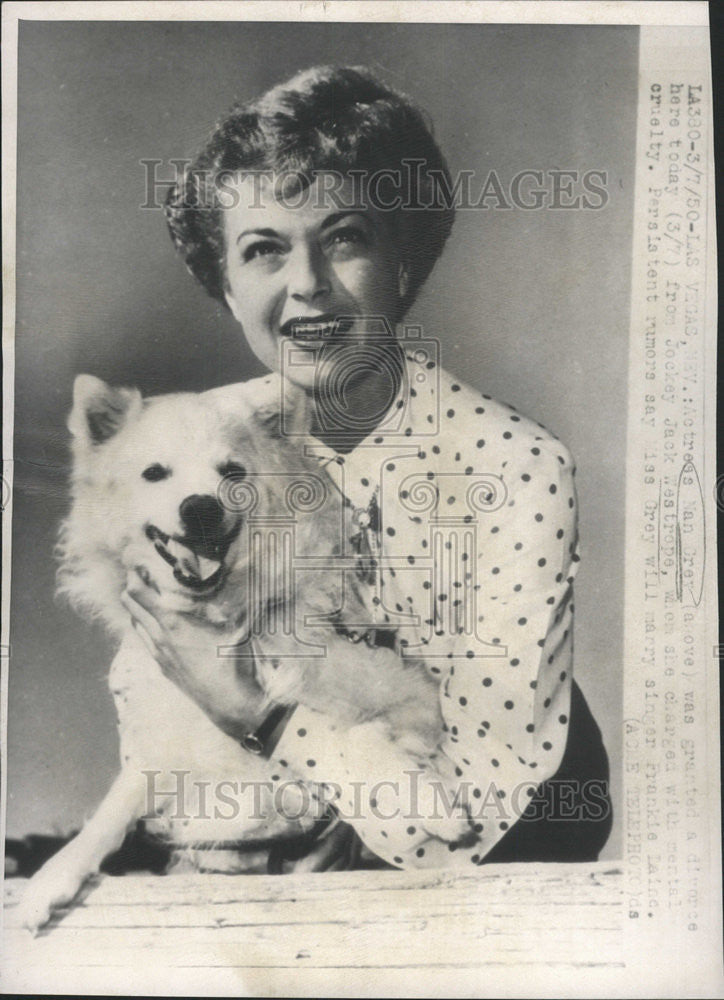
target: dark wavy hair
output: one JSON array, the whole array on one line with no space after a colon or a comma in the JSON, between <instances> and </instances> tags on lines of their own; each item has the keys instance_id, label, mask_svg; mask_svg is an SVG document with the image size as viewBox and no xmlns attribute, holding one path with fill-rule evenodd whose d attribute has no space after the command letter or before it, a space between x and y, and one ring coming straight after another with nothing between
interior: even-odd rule
<instances>
[{"instance_id":1,"label":"dark wavy hair","mask_svg":"<svg viewBox=\"0 0 724 1000\"><path fill-rule=\"evenodd\" d=\"M409 289L403 306L408 309L441 253L454 221L454 207L435 198L436 179L450 190L450 173L424 114L407 97L388 88L363 67L320 67L307 69L253 101L235 104L228 115L218 122L209 139L169 193L164 211L173 241L191 273L213 297L225 304L225 249L218 178L244 171L271 171L275 174L295 174L303 185L320 171L363 172L370 177L379 171L398 172L403 188L398 190L399 206L394 211L394 229L400 251L409 268ZM416 160L415 169L404 165Z\"/></svg>"}]
</instances>

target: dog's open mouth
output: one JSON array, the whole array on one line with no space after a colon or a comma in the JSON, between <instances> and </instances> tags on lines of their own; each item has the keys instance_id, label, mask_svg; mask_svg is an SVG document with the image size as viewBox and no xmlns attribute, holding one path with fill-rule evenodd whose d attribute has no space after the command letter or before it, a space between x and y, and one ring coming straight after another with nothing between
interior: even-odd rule
<instances>
[{"instance_id":1,"label":"dog's open mouth","mask_svg":"<svg viewBox=\"0 0 724 1000\"><path fill-rule=\"evenodd\" d=\"M151 524L146 527L146 535L153 544L156 552L172 567L174 577L179 584L200 594L207 594L219 588L228 570L224 561L231 544L238 534L239 524L220 540L210 543L206 540L202 543L194 539L168 535L155 525Z\"/></svg>"}]
</instances>

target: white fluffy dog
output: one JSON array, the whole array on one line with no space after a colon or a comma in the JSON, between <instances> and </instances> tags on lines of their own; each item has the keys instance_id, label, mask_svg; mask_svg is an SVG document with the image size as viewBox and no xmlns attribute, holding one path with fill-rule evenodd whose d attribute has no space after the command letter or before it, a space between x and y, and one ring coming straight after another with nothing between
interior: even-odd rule
<instances>
[{"instance_id":1,"label":"white fluffy dog","mask_svg":"<svg viewBox=\"0 0 724 1000\"><path fill-rule=\"evenodd\" d=\"M273 568L252 557L249 538L250 507L225 501L219 484L249 490L254 499L253 517L271 519L289 515L284 492L292 473L303 482L327 480L319 465L279 432L280 383L275 376L199 394L176 394L143 399L137 390L111 387L88 375L77 377L69 426L74 439L73 508L61 531L59 586L81 612L101 619L122 642L110 670L110 684L118 709L122 770L102 804L80 834L39 871L29 884L21 909L23 922L34 930L46 922L54 909L72 900L82 885L148 809L148 771L158 774L157 788L173 787L173 772L188 772L190 788L201 780L243 779L269 788L270 763L252 755L214 725L197 705L168 680L135 634L120 600L129 573L139 573L160 595L165 607L223 638L254 634L257 648L256 677L270 704L301 704L325 714L343 728L362 727L374 733L378 753L360 764L366 775L384 773L386 756L408 755L413 767L426 760L426 775L450 787L450 770L438 751L442 730L438 685L419 661L404 660L390 648L349 643L336 611L356 623L369 615L354 574L304 570L295 574L292 593L284 581L284 558ZM175 842L281 837L298 833L305 824L282 816L269 795L253 813L211 825L165 816L165 833ZM329 480L323 507L297 521L296 553L338 556L343 502ZM454 841L471 833L467 814L461 805L452 815L428 821L432 835ZM301 657L293 628L266 635L264 626L273 618L294 623L306 640L327 648L326 656ZM315 615L331 624L305 625Z\"/></svg>"}]
</instances>

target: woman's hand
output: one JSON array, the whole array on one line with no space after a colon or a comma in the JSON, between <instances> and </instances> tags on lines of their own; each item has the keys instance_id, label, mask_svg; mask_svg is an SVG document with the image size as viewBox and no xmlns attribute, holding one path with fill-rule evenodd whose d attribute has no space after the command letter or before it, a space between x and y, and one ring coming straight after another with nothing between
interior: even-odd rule
<instances>
[{"instance_id":1,"label":"woman's hand","mask_svg":"<svg viewBox=\"0 0 724 1000\"><path fill-rule=\"evenodd\" d=\"M164 674L201 707L216 725L233 738L239 739L255 728L263 717L266 701L262 690L254 679L254 662L251 656L242 658L220 655L220 648L235 645L241 637L228 630L220 629L176 610L170 611L163 607L159 594L144 582L136 572L128 575L121 601L129 613L133 627Z\"/></svg>"}]
</instances>

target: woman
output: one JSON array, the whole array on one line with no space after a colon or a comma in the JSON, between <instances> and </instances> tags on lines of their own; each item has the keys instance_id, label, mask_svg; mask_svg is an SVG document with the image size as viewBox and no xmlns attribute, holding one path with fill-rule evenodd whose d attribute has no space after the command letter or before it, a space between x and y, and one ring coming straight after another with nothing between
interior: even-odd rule
<instances>
[{"instance_id":1,"label":"woman","mask_svg":"<svg viewBox=\"0 0 724 1000\"><path fill-rule=\"evenodd\" d=\"M399 652L422 655L440 680L446 752L468 792L476 838L464 859L475 864L496 860L593 860L605 842L611 823L606 756L595 721L572 677L572 585L578 562L573 461L564 446L540 425L449 376L434 355L434 344L409 334L392 337L442 251L453 221L450 174L420 111L362 69L310 69L248 104L238 106L221 123L168 199L167 215L172 237L194 277L231 310L256 358L295 386L307 405L295 428L348 501L347 539L358 557L358 574L369 586L370 622L361 630L368 641L394 643ZM213 670L176 631L172 635L151 591L134 579L126 601L137 628L164 669L224 730L242 739L251 735L282 764L289 744L302 739L309 753L309 781L320 781L344 751L322 719L298 707L291 717L255 715L259 692L252 672L217 660ZM399 866L461 862L454 845L434 844L408 821L389 822L374 807L354 824L374 853ZM310 868L337 865L350 831L338 831L303 864Z\"/></svg>"}]
</instances>

